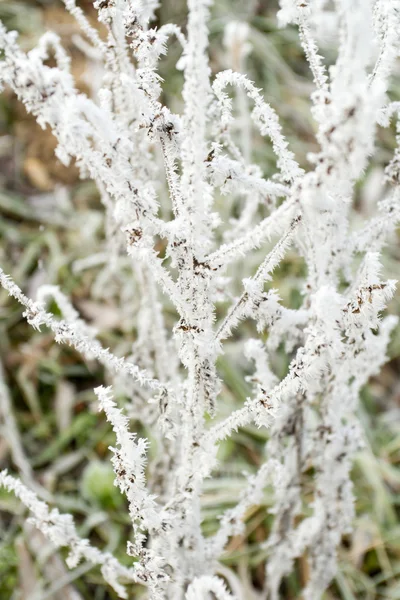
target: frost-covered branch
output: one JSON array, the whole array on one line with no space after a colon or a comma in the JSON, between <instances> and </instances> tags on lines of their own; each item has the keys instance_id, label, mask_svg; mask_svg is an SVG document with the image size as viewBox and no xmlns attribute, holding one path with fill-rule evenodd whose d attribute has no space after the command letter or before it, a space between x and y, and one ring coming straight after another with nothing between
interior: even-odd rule
<instances>
[{"instance_id":1,"label":"frost-covered branch","mask_svg":"<svg viewBox=\"0 0 400 600\"><path fill-rule=\"evenodd\" d=\"M81 330L80 324L76 325L74 321L70 322L58 320L50 313L44 310L41 304L33 301L23 294L22 290L17 286L13 280L0 269L0 285L13 297L21 304L25 307L24 315L30 325L35 329L39 330L43 324L54 332L56 343L66 343L74 347L77 351L90 358L95 358L105 366L110 369L117 372L125 372L131 376L142 385L146 385L155 391L167 392L167 388L156 379L149 377L147 373L123 358L119 358L108 350L103 348L99 342L88 337Z\"/></svg>"},{"instance_id":2,"label":"frost-covered branch","mask_svg":"<svg viewBox=\"0 0 400 600\"><path fill-rule=\"evenodd\" d=\"M30 490L17 479L8 474L7 471L0 471L0 486L13 493L29 510L32 514L32 522L57 548L68 547L69 551L67 562L68 568L74 568L83 559L94 565L99 565L104 579L115 591L121 598L128 598L125 587L120 583L119 579L135 582L144 582L134 568L126 568L109 553L101 551L90 545L89 540L80 538L77 533L71 515L67 514L60 514L57 509L50 509L47 504L37 498L36 494Z\"/></svg>"}]
</instances>

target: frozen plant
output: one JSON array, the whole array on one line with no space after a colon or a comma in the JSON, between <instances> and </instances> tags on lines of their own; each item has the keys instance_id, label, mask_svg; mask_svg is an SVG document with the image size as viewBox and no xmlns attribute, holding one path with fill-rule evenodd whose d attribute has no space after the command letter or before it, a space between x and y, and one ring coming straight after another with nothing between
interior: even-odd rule
<instances>
[{"instance_id":1,"label":"frozen plant","mask_svg":"<svg viewBox=\"0 0 400 600\"><path fill-rule=\"evenodd\" d=\"M0 284L23 306L26 319L34 328L49 327L58 343L73 345L86 358L103 363L110 386L95 389L99 405L116 434L112 460L116 485L127 496L133 531L126 550L133 559L129 569L78 536L73 520L42 501L40 485L35 491L4 471L0 482L30 510L34 523L56 547L68 546L70 568L82 559L100 566L103 576L121 598L129 596L124 584L143 583L151 600L246 598L240 577L221 568L219 560L230 537L244 531L243 519L250 505L261 503L266 485L274 488L273 527L265 546L267 556L265 588L260 598L278 599L280 587L299 557L308 556L308 574L303 593L306 600L318 600L337 572L337 545L351 529L354 512L350 467L364 436L356 415L359 390L382 366L396 318L380 316L394 292L395 282L381 278L381 251L400 219L400 139L382 182L382 198L369 222L354 225L354 191L373 155L377 131L399 116L400 106L385 95L400 48L400 3L396 0L281 0L280 25L295 25L315 84L310 100L319 151L308 157L311 167L301 169L284 135L277 114L243 71L250 50L247 24L229 24L223 45L239 69L211 73L208 54L208 25L212 0L189 0L186 33L173 24L152 27L157 0L99 0L94 2L103 33L96 31L74 0L63 0L82 28L85 52L102 66L102 82L93 99L76 90L68 57L55 33L46 33L34 49L25 54L17 44L17 34L0 26L0 82L11 88L42 127L50 127L58 141L57 156L66 165L75 160L83 177L95 180L104 206L103 280L118 280L122 312L136 299L136 337L131 356L119 357L101 344L59 289L46 285L35 301L27 297L10 276L0 271ZM252 423L270 431L263 464L249 478L235 506L222 515L216 535L203 536L201 504L205 479L214 476L219 444L238 429ZM253 396L226 416L221 416L221 386L217 358L234 346L254 365ZM286 308L270 281L289 248L304 259L307 270L300 309ZM157 67L172 34L183 47L177 68L183 71L182 112L174 113L161 102L162 84ZM251 162L255 132L266 138L276 156L276 175L265 180L261 166ZM158 451L146 483L148 442L129 431L132 416L150 428ZM336 61L327 69L317 44L327 26L336 46ZM235 281L235 266L245 264L256 249L264 255L257 269L241 282ZM288 373L279 380L270 359L282 344L290 361ZM258 340L234 335L244 320L255 322ZM312 490L305 510L304 477L313 468ZM167 300L177 317L171 332L164 322ZM122 409L113 398L112 386L124 392L128 404ZM62 318L52 315L45 305L49 295L59 306ZM13 437L21 465L26 465L13 422ZM258 207L268 205L269 214L260 220ZM240 215L234 219L231 206L240 204ZM126 277L127 254L132 275Z\"/></svg>"}]
</instances>

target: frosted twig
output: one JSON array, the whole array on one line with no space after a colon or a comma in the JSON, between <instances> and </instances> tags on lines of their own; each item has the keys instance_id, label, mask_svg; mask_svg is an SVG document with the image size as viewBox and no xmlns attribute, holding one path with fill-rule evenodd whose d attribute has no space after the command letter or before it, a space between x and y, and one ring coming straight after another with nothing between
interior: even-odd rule
<instances>
[{"instance_id":1,"label":"frosted twig","mask_svg":"<svg viewBox=\"0 0 400 600\"><path fill-rule=\"evenodd\" d=\"M133 582L144 582L135 568L126 568L108 552L102 552L98 549L90 545L89 540L80 538L77 533L71 515L67 514L60 514L57 509L51 509L42 501L38 499L35 493L31 491L18 480L11 476L5 471L0 471L0 486L13 493L32 513L32 522L57 548L64 547L69 547L69 554L66 561L69 568L75 568L83 558L94 565L99 565L104 578L120 597L128 598L126 590L119 580L121 578Z\"/></svg>"},{"instance_id":2,"label":"frosted twig","mask_svg":"<svg viewBox=\"0 0 400 600\"><path fill-rule=\"evenodd\" d=\"M40 330L40 326L44 325L50 328L55 335L55 341L59 343L67 343L83 354L88 355L95 358L105 366L110 369L117 372L125 372L131 376L141 384L149 386L151 389L163 392L168 392L168 388L157 380L148 376L146 372L123 358L118 358L107 349L104 349L97 340L92 340L80 332L74 323L69 323L65 321L56 319L52 314L45 311L40 304L36 303L23 294L22 290L17 286L13 280L0 269L0 283L5 290L21 304L26 308L24 315L30 325L34 328Z\"/></svg>"}]
</instances>

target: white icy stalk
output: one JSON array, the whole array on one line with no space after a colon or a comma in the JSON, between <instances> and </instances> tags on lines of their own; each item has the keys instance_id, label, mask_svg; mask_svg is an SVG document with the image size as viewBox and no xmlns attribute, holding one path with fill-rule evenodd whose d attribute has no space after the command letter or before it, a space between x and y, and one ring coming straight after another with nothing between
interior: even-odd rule
<instances>
[{"instance_id":1,"label":"white icy stalk","mask_svg":"<svg viewBox=\"0 0 400 600\"><path fill-rule=\"evenodd\" d=\"M106 46L100 37L96 29L90 25L89 21L84 14L81 8L77 6L75 0L63 0L65 5L67 9L74 17L78 23L82 31L89 39L92 43L101 53L106 54Z\"/></svg>"},{"instance_id":2,"label":"white icy stalk","mask_svg":"<svg viewBox=\"0 0 400 600\"><path fill-rule=\"evenodd\" d=\"M139 517L146 529L159 529L163 518L155 502L155 498L148 494L146 489L144 471L146 464L146 453L148 446L148 441L144 438L136 439L136 435L130 433L128 427L128 419L117 406L112 397L112 388L100 386L95 391L99 404L99 409L103 410L116 435L117 448L111 448L114 455L112 460L116 476L116 484L127 497L130 505L130 514L134 524Z\"/></svg>"},{"instance_id":3,"label":"white icy stalk","mask_svg":"<svg viewBox=\"0 0 400 600\"><path fill-rule=\"evenodd\" d=\"M215 576L204 576L197 578L195 578L188 588L185 596L185 600L208 600L210 592L217 600L236 600L235 597L228 592L225 585L221 579Z\"/></svg>"},{"instance_id":4,"label":"white icy stalk","mask_svg":"<svg viewBox=\"0 0 400 600\"><path fill-rule=\"evenodd\" d=\"M2 422L1 430L2 434L8 445L14 464L18 469L24 482L42 498L47 501L51 500L51 494L33 479L33 471L25 452L23 446L13 409L12 402L9 391L5 381L3 365L0 360L0 419Z\"/></svg>"},{"instance_id":5,"label":"white icy stalk","mask_svg":"<svg viewBox=\"0 0 400 600\"><path fill-rule=\"evenodd\" d=\"M350 267L353 257L352 248L347 245L345 233L348 227L348 210L343 210L351 194L354 180L358 178L373 147L375 118L382 96L379 92L365 94L363 104L353 102L361 90L367 87L366 68L369 58L366 48L366 37L370 24L370 4L338 2L338 11L342 20L341 41L337 63L331 70L332 83L325 102L319 105L315 115L320 124L318 136L322 149L315 161L317 166L314 174L308 174L303 178L300 204L303 211L306 255L310 276L309 289L318 291L311 306L310 320L314 321L321 341L316 347L325 365L325 371L305 387L297 402L292 402L274 424L272 437L266 449L285 464L287 476L276 488L276 519L270 543L271 553L267 568L267 586L272 599L277 598L282 577L292 569L294 559L309 548L310 575L304 594L308 600L319 598L336 571L336 549L342 534L347 531L352 519L353 505L349 473L352 456L359 445L354 413L359 387L349 383L353 376L357 377L360 354L368 353L370 329L376 327L378 313L386 301L376 302L374 294L384 293L388 297L393 290L393 283L383 284L376 280L357 296L357 303L351 311L336 291L338 269ZM317 469L315 512L296 529L295 520L301 509L302 469L309 458ZM300 24L309 2L296 6L286 17ZM352 333L345 325L345 315L362 315L363 320ZM317 424L310 419L310 405L320 395L320 412ZM333 198L343 206L340 213L333 202ZM343 143L349 149L342 161ZM344 341L339 336L339 330L347 331ZM285 11L289 11L289 3L282 2ZM358 347L356 340L363 339L362 348ZM308 58L311 64L315 57L308 53ZM326 250L322 257L320 251L322 244ZM368 119L370 127L364 127Z\"/></svg>"},{"instance_id":6,"label":"white icy stalk","mask_svg":"<svg viewBox=\"0 0 400 600\"><path fill-rule=\"evenodd\" d=\"M142 294L140 307L137 320L138 324L138 338L135 344L135 352L142 363L143 359L147 358L148 368L151 368L153 362L152 353L154 356L154 363L156 374L159 380L164 382L177 380L177 365L170 357L168 351L168 343L162 311L162 306L157 297L157 288L151 273L147 272L146 268L142 264L137 264L135 270L136 276L140 285L140 289Z\"/></svg>"},{"instance_id":7,"label":"white icy stalk","mask_svg":"<svg viewBox=\"0 0 400 600\"><path fill-rule=\"evenodd\" d=\"M232 103L224 89L229 85L234 85L244 89L249 97L254 102L255 106L251 114L253 120L260 130L261 135L267 135L271 140L274 151L277 157L277 163L282 173L284 181L293 182L304 172L299 167L292 152L288 148L288 144L282 133L278 118L274 110L263 99L259 91L245 75L233 72L231 69L217 74L216 78L213 85L213 89L218 101L221 113L221 124L223 128L228 128L233 119L232 114Z\"/></svg>"},{"instance_id":8,"label":"white icy stalk","mask_svg":"<svg viewBox=\"0 0 400 600\"><path fill-rule=\"evenodd\" d=\"M377 0L374 4L373 25L379 48L378 55L369 83L372 88L380 86L387 86L396 58L400 55L400 42L398 34L400 23L400 2L397 0Z\"/></svg>"},{"instance_id":9,"label":"white icy stalk","mask_svg":"<svg viewBox=\"0 0 400 600\"><path fill-rule=\"evenodd\" d=\"M252 314L254 308L258 306L261 300L264 283L272 278L270 275L276 267L282 260L286 250L290 244L297 226L301 220L300 215L293 220L290 228L264 260L253 277L243 281L245 290L231 309L220 326L216 334L216 339L220 341L227 338L231 334L234 327L244 318Z\"/></svg>"},{"instance_id":10,"label":"white icy stalk","mask_svg":"<svg viewBox=\"0 0 400 600\"><path fill-rule=\"evenodd\" d=\"M294 216L295 206L295 202L291 200L287 200L271 215L262 220L256 227L237 239L228 244L222 244L218 249L207 257L207 262L211 267L216 268L227 265L231 262L246 255L249 251L259 247L266 241L270 241L271 237L277 234L282 234L289 226Z\"/></svg>"},{"instance_id":11,"label":"white icy stalk","mask_svg":"<svg viewBox=\"0 0 400 600\"><path fill-rule=\"evenodd\" d=\"M136 439L136 435L129 432L128 419L116 405L111 394L111 388L99 387L94 390L99 401L99 408L103 410L116 435L117 448L110 448L113 453L112 462L116 476L115 484L127 497L129 504L129 512L134 530L134 541L128 545L128 554L139 557L139 565L137 569L141 576L153 589L154 594L158 594L158 588L169 578L163 570L165 560L150 550L144 547L145 537L141 530L146 530L150 533L164 532L170 528L167 515L162 512L155 501L155 497L147 491L145 479L146 453L148 446L148 441L143 438Z\"/></svg>"},{"instance_id":12,"label":"white icy stalk","mask_svg":"<svg viewBox=\"0 0 400 600\"><path fill-rule=\"evenodd\" d=\"M243 520L247 510L252 506L256 506L262 503L263 491L271 475L274 470L279 470L280 466L277 462L271 461L266 461L259 469L256 474L247 476L247 484L240 497L235 507L225 512L220 518L220 526L218 531L211 539L207 540L206 552L211 560L216 560L221 554L229 538L234 535L239 535L243 533L245 528Z\"/></svg>"},{"instance_id":13,"label":"white icy stalk","mask_svg":"<svg viewBox=\"0 0 400 600\"><path fill-rule=\"evenodd\" d=\"M207 441L214 444L224 439L240 428L254 420L258 426L269 426L285 399L295 396L300 391L305 391L313 378L318 379L325 366L325 357L321 355L317 344L319 332L311 327L305 345L299 349L290 365L288 374L276 385L269 391L261 388L255 397L247 399L243 408L235 410L229 417L210 428L206 437ZM323 337L320 342L323 343Z\"/></svg>"},{"instance_id":14,"label":"white icy stalk","mask_svg":"<svg viewBox=\"0 0 400 600\"><path fill-rule=\"evenodd\" d=\"M57 509L51 509L32 492L17 479L11 476L5 471L0 471L0 486L13 493L29 510L33 515L31 519L32 523L53 543L56 548L66 547L70 550L66 561L69 568L74 568L83 559L94 565L98 565L105 580L121 598L128 598L125 587L120 583L119 578L132 582L144 582L136 568L127 568L120 564L118 560L109 553L101 551L91 545L88 539L79 538L71 514L60 514Z\"/></svg>"},{"instance_id":15,"label":"white icy stalk","mask_svg":"<svg viewBox=\"0 0 400 600\"><path fill-rule=\"evenodd\" d=\"M76 326L74 322L70 323L62 320L58 320L50 313L44 310L41 304L35 302L24 295L21 289L17 286L13 280L0 269L0 285L13 297L21 304L25 307L24 315L30 325L35 329L39 330L42 325L49 327L55 335L55 341L59 343L66 343L72 346L79 352L90 357L94 357L105 366L111 370L117 372L124 372L128 374L142 385L148 385L151 389L164 393L168 393L168 388L156 379L149 377L146 371L127 361L123 358L119 358L107 349L104 349L99 342L88 337L81 332L81 328Z\"/></svg>"},{"instance_id":16,"label":"white icy stalk","mask_svg":"<svg viewBox=\"0 0 400 600\"><path fill-rule=\"evenodd\" d=\"M396 229L400 221L400 189L397 185L392 192L382 201L378 205L378 214L367 221L363 228L353 233L352 237L353 253L371 251L381 251Z\"/></svg>"},{"instance_id":17,"label":"white icy stalk","mask_svg":"<svg viewBox=\"0 0 400 600\"><path fill-rule=\"evenodd\" d=\"M251 339L246 342L244 351L245 355L248 360L253 360L255 364L255 371L253 375L247 377L247 381L266 390L272 388L277 382L277 377L272 371L270 367L266 350L261 340L255 339Z\"/></svg>"},{"instance_id":18,"label":"white icy stalk","mask_svg":"<svg viewBox=\"0 0 400 600\"><path fill-rule=\"evenodd\" d=\"M244 73L246 68L245 60L247 55L251 52L252 46L249 40L250 28L247 23L236 21L231 21L225 26L223 42L228 54L228 66L234 71ZM239 87L237 96L238 114L239 114L238 127L240 134L243 157L246 164L250 163L252 150L251 143L251 123L249 118L248 101L245 91Z\"/></svg>"},{"instance_id":19,"label":"white icy stalk","mask_svg":"<svg viewBox=\"0 0 400 600\"><path fill-rule=\"evenodd\" d=\"M183 129L182 148L182 188L185 194L186 208L191 210L190 227L196 254L210 236L211 221L209 212L211 207L212 197L210 186L206 183L206 165L205 160L208 153L206 137L206 132L211 94L210 81L210 68L208 62L208 27L209 9L213 0L188 0L188 27L187 41L182 59L185 80L182 94L185 106L182 125ZM200 235L203 242L199 245Z\"/></svg>"},{"instance_id":20,"label":"white icy stalk","mask_svg":"<svg viewBox=\"0 0 400 600\"><path fill-rule=\"evenodd\" d=\"M270 197L273 199L277 197L289 195L289 187L280 183L262 178L260 170L256 165L251 165L247 167L243 166L238 160L234 160L225 155L217 154L216 154L208 161L208 173L214 185L221 186L221 192L225 195L235 192L250 193L258 192L265 200Z\"/></svg>"},{"instance_id":21,"label":"white icy stalk","mask_svg":"<svg viewBox=\"0 0 400 600\"><path fill-rule=\"evenodd\" d=\"M96 334L96 330L88 325L81 319L79 314L73 306L70 300L63 293L58 286L52 285L41 285L36 292L36 302L40 305L45 306L47 298L53 298L61 312L62 315L65 321L69 323L73 323L77 331L88 338L93 339Z\"/></svg>"}]
</instances>

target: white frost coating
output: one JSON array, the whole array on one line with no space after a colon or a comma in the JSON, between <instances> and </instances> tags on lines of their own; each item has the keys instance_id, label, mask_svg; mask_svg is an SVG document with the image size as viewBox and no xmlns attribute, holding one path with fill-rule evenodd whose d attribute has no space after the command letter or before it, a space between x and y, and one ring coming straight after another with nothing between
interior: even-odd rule
<instances>
[{"instance_id":1,"label":"white frost coating","mask_svg":"<svg viewBox=\"0 0 400 600\"><path fill-rule=\"evenodd\" d=\"M89 544L89 540L80 538L77 533L71 515L67 514L60 514L57 509L49 509L48 505L39 499L36 494L23 485L19 480L11 476L5 471L0 471L0 486L11 492L28 508L32 515L31 522L57 547L68 547L70 552L66 562L70 569L76 567L82 559L100 567L104 578L121 598L128 598L125 588L118 580L122 578L128 581L137 582L142 581L134 568L127 568L122 565L109 553L102 552Z\"/></svg>"},{"instance_id":2,"label":"white frost coating","mask_svg":"<svg viewBox=\"0 0 400 600\"><path fill-rule=\"evenodd\" d=\"M77 263L82 268L102 267L92 294L105 298L112 292L118 297L122 316L134 324L137 335L129 357L121 358L103 346L58 287L42 286L36 302L26 297L20 287L0 269L0 285L24 307L24 315L33 328L49 327L58 342L70 344L88 360L97 359L106 369L117 398L128 397L125 417L111 395L111 388L95 388L99 404L117 436L112 458L116 484L128 499L133 536L126 550L136 561L130 570L77 536L71 516L52 511L18 480L2 472L0 484L17 495L33 514L37 525L57 545L71 548L70 566L82 558L100 566L105 580L124 598L123 581L143 583L151 600L229 600L238 595L239 577L225 569L226 587L218 562L231 536L244 532L246 515L252 503L263 506L265 486L272 486L274 496L272 532L265 544L268 553L264 598L278 600L282 580L291 573L298 557L308 556L308 576L302 593L307 600L319 600L335 575L337 546L352 527L354 503L350 474L353 457L363 438L356 411L360 389L382 366L396 318L380 316L393 295L396 283L382 277L381 252L400 222L400 104L387 101L387 89L400 52L400 9L398 0L280 0L279 24L295 24L314 85L309 107L316 124L317 153L309 156L308 170L299 167L274 109L244 73L251 32L247 23L228 23L223 39L231 67L236 61L239 73L229 69L210 76L208 26L212 13L211 0L189 0L186 36L173 24L151 27L157 1L113 0L95 3L102 26L102 37L73 0L64 3L79 23L91 56L102 66L97 101L77 91L70 69L70 61L57 36L48 32L28 55L18 46L16 34L0 26L0 85L10 87L41 126L51 128L58 142L57 155L65 164L74 159L82 175L96 181L104 208L105 243ZM240 498L221 515L219 530L208 539L203 535L201 505L205 479L212 477L220 442L248 424L270 429L263 462L255 473L246 476ZM386 169L377 210L355 229L352 217L354 190L374 154L377 127L388 127L397 118L397 147ZM254 365L251 396L224 418L217 417L222 401L218 358L225 352L233 370L237 367L231 348ZM183 51L176 68L183 70L183 112L177 115L163 104L158 62L167 51L171 34L177 38ZM306 266L300 308L287 307L271 284L272 274L290 252L304 260ZM10 409L10 399L2 382L2 417L13 426L9 438L17 465L28 484L34 481ZM256 133L269 138L278 170L270 180L263 177L263 165L251 164ZM129 417L134 417L151 431L155 457L147 466L147 442L129 431ZM328 70L318 44L327 29L338 59ZM286 351L288 371L282 378L273 369L278 347ZM60 321L42 305L51 296L64 316ZM305 494L304 473L312 467L316 473ZM253 264L236 282L236 263L245 268ZM256 248L264 254L256 265L252 253ZM55 56L55 67L45 64L50 54ZM240 203L234 219L231 205Z\"/></svg>"},{"instance_id":3,"label":"white frost coating","mask_svg":"<svg viewBox=\"0 0 400 600\"><path fill-rule=\"evenodd\" d=\"M104 349L98 341L87 337L87 331L82 332L82 326L80 320L74 320L70 322L62 320L58 320L50 313L45 311L42 305L26 297L12 279L0 269L0 283L4 289L8 290L9 295L17 299L25 308L24 315L31 326L35 329L40 330L40 327L44 325L51 329L55 335L56 342L61 343L66 343L72 346L77 350L90 358L94 357L111 370L118 372L122 371L127 373L143 385L147 385L152 389L167 393L167 388L157 380L149 377L146 371L140 369L135 365L123 358L119 358L109 351L109 349Z\"/></svg>"},{"instance_id":4,"label":"white frost coating","mask_svg":"<svg viewBox=\"0 0 400 600\"><path fill-rule=\"evenodd\" d=\"M196 578L190 585L185 596L185 600L207 600L209 597L209 592L212 592L214 596L217 600L236 600L235 596L229 593L225 585L222 580L214 576L202 576L204 577Z\"/></svg>"}]
</instances>

